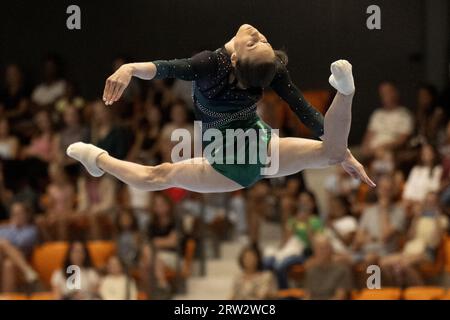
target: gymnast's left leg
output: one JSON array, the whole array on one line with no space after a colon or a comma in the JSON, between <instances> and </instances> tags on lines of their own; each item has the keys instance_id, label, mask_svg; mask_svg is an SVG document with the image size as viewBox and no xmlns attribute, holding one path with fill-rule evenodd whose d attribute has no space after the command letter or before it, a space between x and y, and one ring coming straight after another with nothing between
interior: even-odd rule
<instances>
[{"instance_id":1,"label":"gymnast's left leg","mask_svg":"<svg viewBox=\"0 0 450 320\"><path fill-rule=\"evenodd\" d=\"M102 176L105 172L111 174L121 181L135 188L148 191L157 191L167 189L173 187L180 187L191 191L204 193L227 192L235 191L243 188L242 186L219 173L213 168L205 158L200 158L190 159L174 163L165 163L155 166L147 166L121 160L115 158L111 156L105 151L91 144L86 144L81 142L77 142L69 146L66 153L71 157L81 162L90 174L96 177Z\"/></svg>"},{"instance_id":2,"label":"gymnast's left leg","mask_svg":"<svg viewBox=\"0 0 450 320\"><path fill-rule=\"evenodd\" d=\"M339 60L331 65L332 74L330 77L330 84L338 90L332 103L324 118L324 133L321 141L316 141L311 139L293 138L279 138L275 136L273 143L278 143L279 153L279 172L274 177L284 176L293 174L305 169L322 168L341 163L345 158L347 154L347 141L350 130L351 122L351 113L352 101L355 89L353 80L352 67L346 60Z\"/></svg>"}]
</instances>

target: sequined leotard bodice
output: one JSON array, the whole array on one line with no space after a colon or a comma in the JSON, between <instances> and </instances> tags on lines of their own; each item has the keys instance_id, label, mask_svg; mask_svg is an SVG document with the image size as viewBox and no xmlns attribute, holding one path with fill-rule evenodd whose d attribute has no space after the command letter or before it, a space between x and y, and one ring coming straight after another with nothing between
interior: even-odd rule
<instances>
[{"instance_id":1,"label":"sequined leotard bodice","mask_svg":"<svg viewBox=\"0 0 450 320\"><path fill-rule=\"evenodd\" d=\"M256 116L256 103L262 96L263 90L259 88L241 89L235 83L230 83L230 73L233 72L230 56L224 47L212 51L204 51L186 59L162 60L154 61L157 71L155 78L159 79L166 78L176 78L193 82L193 96L195 107L195 113L198 120L202 121L204 130L212 127L219 128L226 126L235 121L245 120ZM287 102L299 119L319 137L323 135L323 116L305 100L301 92L292 82L285 65L277 58L277 72L270 86L281 98Z\"/></svg>"}]
</instances>

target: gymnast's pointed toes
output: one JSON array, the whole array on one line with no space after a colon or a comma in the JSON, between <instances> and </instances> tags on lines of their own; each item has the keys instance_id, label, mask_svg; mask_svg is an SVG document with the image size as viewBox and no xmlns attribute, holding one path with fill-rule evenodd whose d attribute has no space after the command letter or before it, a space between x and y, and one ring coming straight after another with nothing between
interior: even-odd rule
<instances>
[{"instance_id":1,"label":"gymnast's pointed toes","mask_svg":"<svg viewBox=\"0 0 450 320\"><path fill-rule=\"evenodd\" d=\"M85 144L81 142L78 142L70 144L66 150L66 154L70 157L76 159L77 149L83 145Z\"/></svg>"},{"instance_id":2,"label":"gymnast's pointed toes","mask_svg":"<svg viewBox=\"0 0 450 320\"><path fill-rule=\"evenodd\" d=\"M335 77L339 78L347 74L352 73L352 65L346 60L341 60L343 59L336 61L331 64L331 72Z\"/></svg>"}]
</instances>

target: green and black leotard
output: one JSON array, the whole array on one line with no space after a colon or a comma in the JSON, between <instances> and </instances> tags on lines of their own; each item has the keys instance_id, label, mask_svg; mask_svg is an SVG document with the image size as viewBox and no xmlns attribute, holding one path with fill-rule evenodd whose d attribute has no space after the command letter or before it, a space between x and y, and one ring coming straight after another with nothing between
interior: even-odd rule
<instances>
[{"instance_id":1,"label":"green and black leotard","mask_svg":"<svg viewBox=\"0 0 450 320\"><path fill-rule=\"evenodd\" d=\"M204 51L186 59L158 60L153 62L157 67L156 79L171 78L176 78L188 81L193 81L193 97L195 108L195 113L197 120L202 121L202 129L216 128L222 132L225 138L225 129L254 129L261 130L265 133L263 137L266 148L270 140L270 127L260 119L256 113L256 103L262 98L263 88L242 89L229 81L230 72L233 72L230 56L224 47L213 51ZM286 67L281 61L277 59L277 72L270 86L282 99L286 101L301 121L319 137L323 135L323 116L305 100L301 92L292 82ZM246 152L246 160L244 164L227 161L225 151L222 163L212 163L213 168L225 176L245 187L250 186L262 178L261 171L264 161L260 158L257 164L251 164L247 162L250 142L246 140L246 146L236 152ZM204 149L211 142L203 142ZM225 143L234 143L234 141L225 141Z\"/></svg>"}]
</instances>

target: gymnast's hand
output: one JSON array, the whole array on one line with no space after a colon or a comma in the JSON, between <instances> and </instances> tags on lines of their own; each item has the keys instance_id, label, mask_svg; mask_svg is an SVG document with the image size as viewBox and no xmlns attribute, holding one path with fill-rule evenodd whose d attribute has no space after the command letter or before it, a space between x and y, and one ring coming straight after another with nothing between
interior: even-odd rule
<instances>
[{"instance_id":1,"label":"gymnast's hand","mask_svg":"<svg viewBox=\"0 0 450 320\"><path fill-rule=\"evenodd\" d=\"M106 80L103 96L103 100L105 103L105 105L111 105L115 102L118 101L131 80L132 76L133 76L132 69L129 65L125 64L118 69Z\"/></svg>"},{"instance_id":2,"label":"gymnast's hand","mask_svg":"<svg viewBox=\"0 0 450 320\"><path fill-rule=\"evenodd\" d=\"M376 187L376 185L368 176L362 164L357 161L351 153L349 150L347 153L346 159L341 163L341 165L346 172L354 178L359 179L364 182L371 187Z\"/></svg>"}]
</instances>

